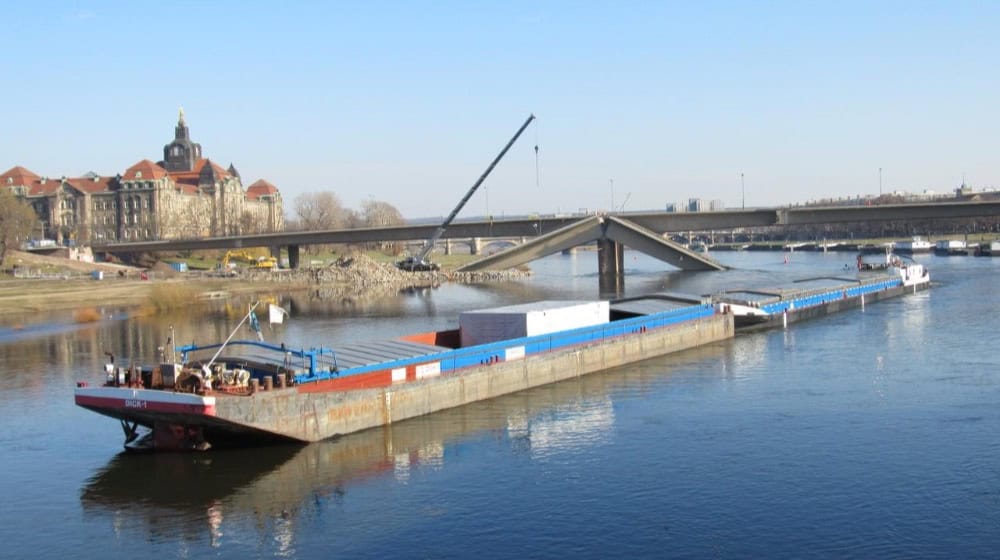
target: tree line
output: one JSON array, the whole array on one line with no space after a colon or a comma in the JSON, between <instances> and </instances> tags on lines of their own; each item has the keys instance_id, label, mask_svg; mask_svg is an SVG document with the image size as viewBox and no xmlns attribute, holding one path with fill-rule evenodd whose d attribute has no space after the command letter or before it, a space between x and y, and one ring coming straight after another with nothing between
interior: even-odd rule
<instances>
[{"instance_id":1,"label":"tree line","mask_svg":"<svg viewBox=\"0 0 1000 560\"><path fill-rule=\"evenodd\" d=\"M293 217L286 221L286 231L307 231L397 226L405 224L405 219L396 207L387 202L370 199L363 202L359 211L345 207L338 196L331 192L299 194L294 200L292 209ZM401 249L395 242L381 242L373 244L374 248L398 254Z\"/></svg>"}]
</instances>

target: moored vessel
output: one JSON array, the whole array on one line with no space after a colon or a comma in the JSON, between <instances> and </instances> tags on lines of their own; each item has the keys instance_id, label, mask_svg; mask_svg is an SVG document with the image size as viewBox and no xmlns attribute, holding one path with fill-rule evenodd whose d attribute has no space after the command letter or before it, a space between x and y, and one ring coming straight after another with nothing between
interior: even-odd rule
<instances>
[{"instance_id":1,"label":"moored vessel","mask_svg":"<svg viewBox=\"0 0 1000 560\"><path fill-rule=\"evenodd\" d=\"M987 242L982 242L978 247L975 253L976 256L1000 256L1000 239Z\"/></svg>"},{"instance_id":2,"label":"moored vessel","mask_svg":"<svg viewBox=\"0 0 1000 560\"><path fill-rule=\"evenodd\" d=\"M720 311L734 314L735 326L739 329L767 328L787 325L792 322L824 315L853 307L863 307L868 303L930 288L930 277L928 271L920 264L904 261L897 256L887 253L884 262L868 262L859 254L857 263L858 273L855 278L834 276L808 278L796 281L790 285L763 289L729 290L717 295L713 298Z\"/></svg>"},{"instance_id":3,"label":"moored vessel","mask_svg":"<svg viewBox=\"0 0 1000 560\"><path fill-rule=\"evenodd\" d=\"M121 421L127 450L202 450L223 446L247 446L273 442L313 442L582 375L733 337L733 316L717 310L710 301L697 297L660 294L614 302L540 302L461 314L458 329L414 334L397 339L340 345L335 348L295 349L291 345L232 339L245 322L257 322L252 308L225 342L178 347L179 361L165 355L151 365L118 365L113 359L105 366L105 379L99 387L79 381L75 393L75 404Z\"/></svg>"},{"instance_id":4,"label":"moored vessel","mask_svg":"<svg viewBox=\"0 0 1000 560\"><path fill-rule=\"evenodd\" d=\"M928 241L919 236L913 236L910 240L895 242L894 249L897 253L904 254L911 254L930 253L934 246Z\"/></svg>"},{"instance_id":5,"label":"moored vessel","mask_svg":"<svg viewBox=\"0 0 1000 560\"><path fill-rule=\"evenodd\" d=\"M968 255L968 248L966 242L961 240L938 240L935 245L934 250L935 255L945 256Z\"/></svg>"}]
</instances>

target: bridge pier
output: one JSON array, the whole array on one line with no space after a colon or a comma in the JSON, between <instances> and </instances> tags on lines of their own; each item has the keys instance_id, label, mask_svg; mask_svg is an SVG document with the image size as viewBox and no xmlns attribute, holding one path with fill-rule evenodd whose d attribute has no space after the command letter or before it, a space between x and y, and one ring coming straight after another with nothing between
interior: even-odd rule
<instances>
[{"instance_id":1,"label":"bridge pier","mask_svg":"<svg viewBox=\"0 0 1000 560\"><path fill-rule=\"evenodd\" d=\"M298 269L300 261L300 249L299 245L289 245L288 249L289 269Z\"/></svg>"},{"instance_id":2,"label":"bridge pier","mask_svg":"<svg viewBox=\"0 0 1000 560\"><path fill-rule=\"evenodd\" d=\"M482 238L478 237L473 237L470 241L470 253L473 255L480 255L482 248Z\"/></svg>"},{"instance_id":3,"label":"bridge pier","mask_svg":"<svg viewBox=\"0 0 1000 560\"><path fill-rule=\"evenodd\" d=\"M450 238L443 241L445 242L444 253L446 255L451 255L452 253L452 243Z\"/></svg>"},{"instance_id":4,"label":"bridge pier","mask_svg":"<svg viewBox=\"0 0 1000 560\"><path fill-rule=\"evenodd\" d=\"M597 239L598 251L599 290L602 294L611 293L618 295L622 294L624 286L624 246L613 240L606 238Z\"/></svg>"}]
</instances>

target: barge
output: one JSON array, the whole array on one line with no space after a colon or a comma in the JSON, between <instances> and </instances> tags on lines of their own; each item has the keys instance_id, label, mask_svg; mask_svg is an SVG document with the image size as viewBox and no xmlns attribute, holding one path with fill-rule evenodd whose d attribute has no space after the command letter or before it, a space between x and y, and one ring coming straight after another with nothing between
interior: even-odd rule
<instances>
[{"instance_id":1,"label":"barge","mask_svg":"<svg viewBox=\"0 0 1000 560\"><path fill-rule=\"evenodd\" d=\"M959 255L964 256L969 254L969 248L966 242L961 240L938 240L934 248L934 253L939 256L954 256Z\"/></svg>"},{"instance_id":2,"label":"barge","mask_svg":"<svg viewBox=\"0 0 1000 560\"><path fill-rule=\"evenodd\" d=\"M910 240L894 242L894 250L901 254L913 254L930 253L934 247L930 242L919 236L913 236Z\"/></svg>"},{"instance_id":3,"label":"barge","mask_svg":"<svg viewBox=\"0 0 1000 560\"><path fill-rule=\"evenodd\" d=\"M720 312L733 313L736 328L743 329L786 327L791 322L820 316L855 307L863 307L868 303L930 288L930 277L928 271L920 264L905 261L887 252L885 262L867 262L859 255L857 265L858 273L856 278L833 276L808 278L799 280L788 286L765 289L753 289L731 290L720 293L713 298Z\"/></svg>"},{"instance_id":4,"label":"barge","mask_svg":"<svg viewBox=\"0 0 1000 560\"><path fill-rule=\"evenodd\" d=\"M733 315L719 311L709 299L655 295L620 302L541 302L461 314L459 329L417 334L393 340L349 344L334 348L295 349L283 344L271 344L256 340L229 340L220 344L179 346L180 361L164 358L152 366L105 364L105 380L99 387L77 382L75 404L121 421L127 450L204 450L213 447L246 446L272 442L314 442L639 361L733 337ZM233 332L257 319L252 308Z\"/></svg>"},{"instance_id":5,"label":"barge","mask_svg":"<svg viewBox=\"0 0 1000 560\"><path fill-rule=\"evenodd\" d=\"M831 277L805 279L783 288L727 291L707 298L663 293L614 301L583 302L547 301L462 313L457 329L416 334L392 340L348 344L333 348L298 349L256 340L227 340L221 344L180 346L180 361L164 358L152 366L105 364L105 380L99 387L77 382L75 404L121 421L127 450L204 450L212 447L249 446L272 442L314 442L540 386L731 338L736 330L785 326L789 323L928 288L931 280L924 267L887 254L883 263L865 263L859 255L857 278ZM252 308L233 332L257 318Z\"/></svg>"}]
</instances>

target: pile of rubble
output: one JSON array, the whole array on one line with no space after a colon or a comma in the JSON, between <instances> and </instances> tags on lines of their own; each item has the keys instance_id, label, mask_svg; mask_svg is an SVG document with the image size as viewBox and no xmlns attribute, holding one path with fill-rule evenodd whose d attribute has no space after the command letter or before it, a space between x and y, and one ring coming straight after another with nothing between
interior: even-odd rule
<instances>
[{"instance_id":1,"label":"pile of rubble","mask_svg":"<svg viewBox=\"0 0 1000 560\"><path fill-rule=\"evenodd\" d=\"M379 288L404 288L437 286L446 282L473 283L507 281L529 276L529 271L513 269L501 271L459 272L449 271L404 271L391 264L379 262L366 255L356 255L339 259L326 266L279 271L244 269L241 275L249 280L288 283L303 283L327 286L334 285L357 291Z\"/></svg>"}]
</instances>

